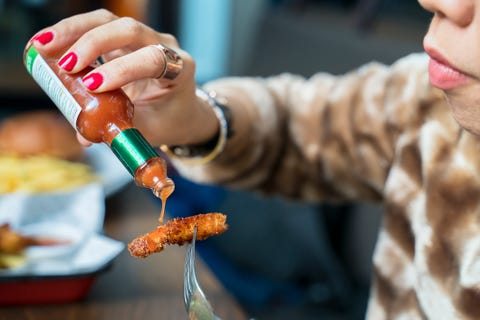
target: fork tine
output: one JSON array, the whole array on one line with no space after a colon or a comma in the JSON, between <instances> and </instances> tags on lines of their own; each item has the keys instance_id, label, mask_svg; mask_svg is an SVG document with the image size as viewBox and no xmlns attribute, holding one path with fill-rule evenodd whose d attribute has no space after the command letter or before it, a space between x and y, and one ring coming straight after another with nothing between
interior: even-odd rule
<instances>
[{"instance_id":1,"label":"fork tine","mask_svg":"<svg viewBox=\"0 0 480 320\"><path fill-rule=\"evenodd\" d=\"M184 275L184 300L186 309L189 315L190 319L198 319L221 320L213 313L212 308L200 286L197 279L195 267L195 246L197 230L197 226L194 229L192 241L187 247Z\"/></svg>"},{"instance_id":2,"label":"fork tine","mask_svg":"<svg viewBox=\"0 0 480 320\"><path fill-rule=\"evenodd\" d=\"M194 228L193 237L191 243L187 245L186 260L185 264L184 277L184 300L187 310L193 293L194 282L193 284L192 278L194 278L195 268L194 264L195 262L195 245L196 239L197 227Z\"/></svg>"}]
</instances>

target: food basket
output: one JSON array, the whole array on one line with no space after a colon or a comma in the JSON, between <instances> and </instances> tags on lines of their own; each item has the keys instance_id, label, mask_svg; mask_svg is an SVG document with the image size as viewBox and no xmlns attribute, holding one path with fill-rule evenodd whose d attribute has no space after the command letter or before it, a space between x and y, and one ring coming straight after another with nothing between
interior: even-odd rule
<instances>
[{"instance_id":1,"label":"food basket","mask_svg":"<svg viewBox=\"0 0 480 320\"><path fill-rule=\"evenodd\" d=\"M70 302L83 298L88 292L98 275L108 270L115 258L124 248L124 244L102 234L104 215L105 191L102 183L93 183L71 190L62 192L39 194L16 193L0 195L0 224L7 223L22 235L43 237L59 240L58 245L30 247L23 251L24 262L12 268L0 269L0 305L9 305Z\"/></svg>"}]
</instances>

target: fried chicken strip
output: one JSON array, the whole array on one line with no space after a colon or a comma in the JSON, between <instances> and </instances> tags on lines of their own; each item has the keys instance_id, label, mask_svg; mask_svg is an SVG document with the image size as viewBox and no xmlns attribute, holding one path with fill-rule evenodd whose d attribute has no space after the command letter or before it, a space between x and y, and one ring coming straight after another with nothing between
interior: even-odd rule
<instances>
[{"instance_id":1,"label":"fried chicken strip","mask_svg":"<svg viewBox=\"0 0 480 320\"><path fill-rule=\"evenodd\" d=\"M8 223L0 225L0 253L9 254L19 254L28 247L33 246L46 246L68 244L68 241L53 239L42 237L34 237L22 235L22 234L13 230Z\"/></svg>"},{"instance_id":2,"label":"fried chicken strip","mask_svg":"<svg viewBox=\"0 0 480 320\"><path fill-rule=\"evenodd\" d=\"M34 238L24 236L19 233L12 230L9 224L5 223L5 224L0 225L0 252L4 253L13 254L18 254L27 247L34 244Z\"/></svg>"},{"instance_id":3,"label":"fried chicken strip","mask_svg":"<svg viewBox=\"0 0 480 320\"><path fill-rule=\"evenodd\" d=\"M219 213L208 213L204 214L200 214L183 218L174 218L159 226L153 231L144 235L137 237L128 245L128 249L131 255L137 257L145 258L154 253L162 251L166 245L171 245L173 244L182 245L192 240L195 226L197 227L197 231L196 240L203 240L211 236L220 234L224 232L229 228L226 222L226 215Z\"/></svg>"}]
</instances>

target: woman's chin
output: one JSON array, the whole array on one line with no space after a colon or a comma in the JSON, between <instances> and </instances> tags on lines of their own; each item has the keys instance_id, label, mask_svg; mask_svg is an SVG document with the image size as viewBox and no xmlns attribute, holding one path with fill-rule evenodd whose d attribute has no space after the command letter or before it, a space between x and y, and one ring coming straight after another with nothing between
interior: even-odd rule
<instances>
[{"instance_id":1,"label":"woman's chin","mask_svg":"<svg viewBox=\"0 0 480 320\"><path fill-rule=\"evenodd\" d=\"M454 118L459 125L464 129L476 135L480 136L480 102L476 103L472 101L464 101L460 99L450 98L447 97L447 100L453 113Z\"/></svg>"},{"instance_id":2,"label":"woman's chin","mask_svg":"<svg viewBox=\"0 0 480 320\"><path fill-rule=\"evenodd\" d=\"M480 136L480 81L471 81L471 84L452 90L444 90L445 97L455 120L461 127L473 134Z\"/></svg>"}]
</instances>

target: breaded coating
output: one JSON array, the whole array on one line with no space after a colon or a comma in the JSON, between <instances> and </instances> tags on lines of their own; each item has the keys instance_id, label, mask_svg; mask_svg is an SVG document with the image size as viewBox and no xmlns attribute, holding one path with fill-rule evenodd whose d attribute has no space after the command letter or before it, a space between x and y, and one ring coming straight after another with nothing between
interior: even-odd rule
<instances>
[{"instance_id":1,"label":"breaded coating","mask_svg":"<svg viewBox=\"0 0 480 320\"><path fill-rule=\"evenodd\" d=\"M219 213L208 213L204 214L200 214L183 218L174 218L159 226L153 231L142 236L137 237L128 245L128 249L131 255L137 257L145 258L154 253L162 251L166 245L171 245L173 244L182 245L192 240L195 226L197 227L197 231L196 240L203 240L211 236L220 234L224 232L229 228L226 222L226 215Z\"/></svg>"},{"instance_id":2,"label":"breaded coating","mask_svg":"<svg viewBox=\"0 0 480 320\"><path fill-rule=\"evenodd\" d=\"M5 224L0 225L0 252L4 253L13 254L18 254L27 247L34 244L34 240L30 237L26 237L15 231L11 229L9 224L5 223Z\"/></svg>"}]
</instances>

